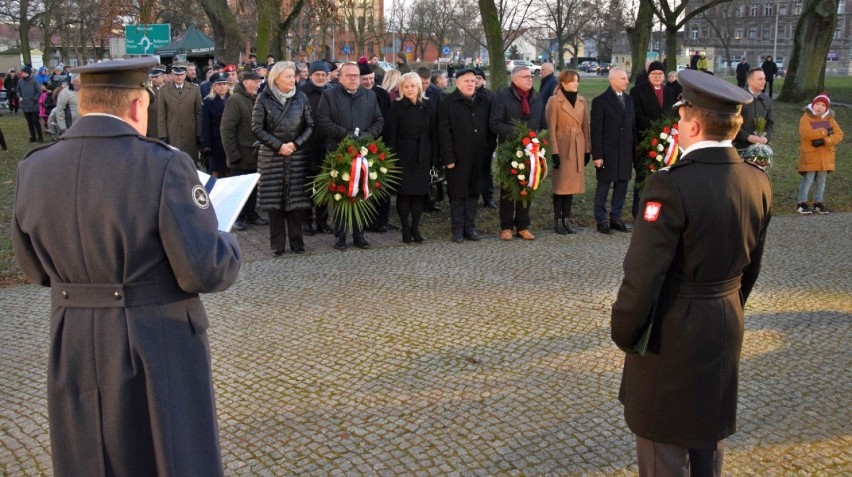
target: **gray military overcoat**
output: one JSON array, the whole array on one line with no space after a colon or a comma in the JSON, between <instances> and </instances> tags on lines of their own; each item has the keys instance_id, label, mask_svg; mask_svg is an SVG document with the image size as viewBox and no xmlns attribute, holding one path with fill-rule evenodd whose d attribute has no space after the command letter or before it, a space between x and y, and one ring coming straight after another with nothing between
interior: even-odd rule
<instances>
[{"instance_id":1,"label":"gray military overcoat","mask_svg":"<svg viewBox=\"0 0 852 477\"><path fill-rule=\"evenodd\" d=\"M170 144L187 153L194 161L198 157L198 141L201 136L200 116L202 101L199 86L184 81L183 89L179 94L175 85L171 83L161 88L157 94L158 108L157 106L159 138L167 138Z\"/></svg>"},{"instance_id":2,"label":"gray military overcoat","mask_svg":"<svg viewBox=\"0 0 852 477\"><path fill-rule=\"evenodd\" d=\"M51 329L48 371L48 407L54 476L221 476L222 472L207 336L208 319L198 293L224 290L235 281L240 267L240 250L234 235L217 231L217 220L189 156L156 140L141 137L130 125L112 116L84 115L55 143L35 150L19 164L12 224L12 239L18 264L32 282L51 287Z\"/></svg>"}]
</instances>

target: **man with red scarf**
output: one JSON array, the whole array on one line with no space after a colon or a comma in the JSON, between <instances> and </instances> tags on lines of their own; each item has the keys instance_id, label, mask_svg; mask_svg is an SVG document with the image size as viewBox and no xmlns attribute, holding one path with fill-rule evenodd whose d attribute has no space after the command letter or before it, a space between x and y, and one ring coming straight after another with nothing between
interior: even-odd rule
<instances>
[{"instance_id":1,"label":"man with red scarf","mask_svg":"<svg viewBox=\"0 0 852 477\"><path fill-rule=\"evenodd\" d=\"M540 131L544 106L540 96L533 88L533 79L531 71L526 66L519 66L514 68L511 74L511 84L494 95L489 123L491 131L498 136L498 141L513 140L516 133L515 121L519 121L525 124L530 130ZM529 231L530 220L528 207L510 197L510 192L501 187L499 205L500 225L501 229L500 238L507 241L512 239L513 228L517 235L526 240L534 240L535 236Z\"/></svg>"}]
</instances>

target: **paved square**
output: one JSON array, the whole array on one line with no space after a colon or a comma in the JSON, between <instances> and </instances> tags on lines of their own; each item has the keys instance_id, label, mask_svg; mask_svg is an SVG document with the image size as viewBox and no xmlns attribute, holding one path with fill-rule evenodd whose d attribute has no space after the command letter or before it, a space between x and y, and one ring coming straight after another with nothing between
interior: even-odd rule
<instances>
[{"instance_id":1,"label":"paved square","mask_svg":"<svg viewBox=\"0 0 852 477\"><path fill-rule=\"evenodd\" d=\"M227 292L203 297L212 325L209 331L225 467L228 475L476 476L507 475L635 475L633 438L624 425L617 396L623 354L609 340L609 310L621 278L621 263L630 235L603 236L588 229L571 237L542 232L534 242L502 242L492 236L478 243L455 244L437 240L421 245L391 245L390 238L368 251L330 252L331 238L323 235L307 256L269 257L264 247L265 235L257 231L255 260L244 263L239 282ZM852 303L851 214L825 216L772 218L763 271L747 308L739 403L739 431L729 441L725 469L732 475L852 475ZM0 384L0 475L51 475L45 385L49 296L45 288L22 286L0 290Z\"/></svg>"}]
</instances>

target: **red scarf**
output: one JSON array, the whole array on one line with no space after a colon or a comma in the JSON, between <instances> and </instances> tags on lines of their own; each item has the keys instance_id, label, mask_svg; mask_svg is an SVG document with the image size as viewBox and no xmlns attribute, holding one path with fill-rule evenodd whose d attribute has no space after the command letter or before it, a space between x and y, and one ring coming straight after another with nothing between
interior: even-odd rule
<instances>
[{"instance_id":1,"label":"red scarf","mask_svg":"<svg viewBox=\"0 0 852 477\"><path fill-rule=\"evenodd\" d=\"M519 88L513 83L512 86L521 99L520 111L520 115L522 118L530 116L531 112L530 105L528 99L531 91L524 91Z\"/></svg>"}]
</instances>

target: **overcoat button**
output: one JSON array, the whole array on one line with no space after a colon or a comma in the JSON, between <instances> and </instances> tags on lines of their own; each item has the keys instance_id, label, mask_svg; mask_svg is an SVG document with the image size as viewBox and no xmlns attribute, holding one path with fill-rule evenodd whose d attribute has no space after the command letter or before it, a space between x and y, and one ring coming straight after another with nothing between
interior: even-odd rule
<instances>
[{"instance_id":1,"label":"overcoat button","mask_svg":"<svg viewBox=\"0 0 852 477\"><path fill-rule=\"evenodd\" d=\"M115 291L117 292L114 292L114 296L116 300L120 300L122 299L122 295L119 291Z\"/></svg>"},{"instance_id":2,"label":"overcoat button","mask_svg":"<svg viewBox=\"0 0 852 477\"><path fill-rule=\"evenodd\" d=\"M61 296L62 294L63 298L67 299L68 298L68 294L67 291L63 291L65 290L61 291Z\"/></svg>"}]
</instances>

